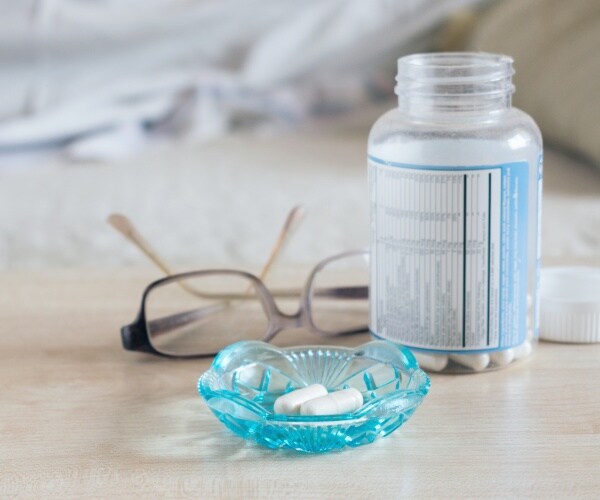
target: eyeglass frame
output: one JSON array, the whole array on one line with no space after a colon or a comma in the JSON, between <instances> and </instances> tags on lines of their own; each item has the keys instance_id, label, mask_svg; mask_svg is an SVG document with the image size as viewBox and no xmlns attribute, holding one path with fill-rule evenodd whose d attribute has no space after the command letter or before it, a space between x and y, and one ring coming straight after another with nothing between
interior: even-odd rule
<instances>
[{"instance_id":1,"label":"eyeglass frame","mask_svg":"<svg viewBox=\"0 0 600 500\"><path fill-rule=\"evenodd\" d=\"M307 278L300 292L300 298L298 310L293 314L287 314L281 311L275 301L276 293L268 289L262 280L253 274L245 271L232 269L216 269L192 271L168 276L150 283L143 292L140 309L136 318L133 322L121 328L121 335L122 345L125 350L142 352L175 359L195 359L215 356L218 352L213 352L198 354L170 354L156 349L150 339L146 314L146 300L152 290L166 284L195 277L204 276L222 275L239 276L248 280L255 290L259 297L268 321L266 331L261 341L269 342L278 334L284 330L298 328L306 328L317 336L326 338L363 333L369 330L368 326L335 332L329 332L316 327L311 311L311 303L316 275L326 266L335 260L362 255L369 256L368 250L352 250L331 256L317 263ZM341 287L323 289L334 297L350 299L368 299L369 284L365 286ZM189 314L185 312L179 315Z\"/></svg>"}]
</instances>

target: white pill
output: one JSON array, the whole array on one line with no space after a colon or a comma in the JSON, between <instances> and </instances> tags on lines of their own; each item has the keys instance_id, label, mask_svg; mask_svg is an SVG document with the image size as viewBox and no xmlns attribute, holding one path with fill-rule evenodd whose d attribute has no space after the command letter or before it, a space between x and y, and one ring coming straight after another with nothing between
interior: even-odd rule
<instances>
[{"instance_id":1,"label":"white pill","mask_svg":"<svg viewBox=\"0 0 600 500\"><path fill-rule=\"evenodd\" d=\"M515 357L513 349L504 349L506 350L501 350L490 353L490 360L497 366L501 367L506 366L512 362Z\"/></svg>"},{"instance_id":2,"label":"white pill","mask_svg":"<svg viewBox=\"0 0 600 500\"><path fill-rule=\"evenodd\" d=\"M524 358L530 355L532 351L532 345L527 339L524 343L514 348L514 353L515 359L519 359Z\"/></svg>"},{"instance_id":3,"label":"white pill","mask_svg":"<svg viewBox=\"0 0 600 500\"><path fill-rule=\"evenodd\" d=\"M302 388L295 390L277 398L274 404L274 412L278 414L293 415L298 415L302 404L309 400L321 397L327 395L327 390L322 384L313 384Z\"/></svg>"},{"instance_id":4,"label":"white pill","mask_svg":"<svg viewBox=\"0 0 600 500\"><path fill-rule=\"evenodd\" d=\"M319 397L305 402L301 405L300 414L307 416L313 416L334 415L350 413L360 408L363 404L363 398L361 392L354 388L351 388L330 393L328 395Z\"/></svg>"},{"instance_id":5,"label":"white pill","mask_svg":"<svg viewBox=\"0 0 600 500\"><path fill-rule=\"evenodd\" d=\"M422 369L433 371L441 371L447 366L448 362L448 355L443 355L414 352L415 357L418 361L419 365Z\"/></svg>"},{"instance_id":6,"label":"white pill","mask_svg":"<svg viewBox=\"0 0 600 500\"><path fill-rule=\"evenodd\" d=\"M483 353L485 354L450 354L449 359L463 366L470 368L475 371L481 371L487 367L490 361L490 355Z\"/></svg>"}]
</instances>

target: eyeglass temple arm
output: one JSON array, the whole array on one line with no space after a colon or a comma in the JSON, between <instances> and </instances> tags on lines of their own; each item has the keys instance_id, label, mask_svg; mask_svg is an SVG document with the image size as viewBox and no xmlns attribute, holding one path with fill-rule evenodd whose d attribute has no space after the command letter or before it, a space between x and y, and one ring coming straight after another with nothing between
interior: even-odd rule
<instances>
[{"instance_id":1,"label":"eyeglass temple arm","mask_svg":"<svg viewBox=\"0 0 600 500\"><path fill-rule=\"evenodd\" d=\"M364 285L358 285L360 286L333 287L313 289L311 294L313 297L346 299L350 300L357 299L368 299L368 286ZM209 293L203 292L203 297L215 300L233 301L256 300L256 296L248 293L252 289L252 285L250 284L247 291L240 293ZM278 298L295 298L299 297L301 293L300 289L278 289L269 291L272 296Z\"/></svg>"},{"instance_id":2,"label":"eyeglass temple arm","mask_svg":"<svg viewBox=\"0 0 600 500\"><path fill-rule=\"evenodd\" d=\"M135 227L129 218L122 214L114 213L108 217L107 222L118 232L131 242L159 268L165 275L169 276L174 274L169 266L158 254L154 249ZM187 292L196 296L202 297L203 295L184 282L178 282L178 285Z\"/></svg>"},{"instance_id":3,"label":"eyeglass temple arm","mask_svg":"<svg viewBox=\"0 0 600 500\"><path fill-rule=\"evenodd\" d=\"M108 217L107 221L110 225L132 243L158 267L164 273L169 276L174 274L169 266L158 254L154 249L135 227L129 218L122 214L114 213ZM293 231L297 226L304 215L302 206L299 205L292 208L287 215L282 228L265 264L259 274L259 279L264 280L288 241ZM205 298L215 298L210 294L206 294L196 289L185 282L181 281L177 285L192 295Z\"/></svg>"},{"instance_id":4,"label":"eyeglass temple arm","mask_svg":"<svg viewBox=\"0 0 600 500\"><path fill-rule=\"evenodd\" d=\"M181 327L203 319L206 317L219 312L227 307L227 303L217 303L192 310L175 314L157 319L148 321L147 326L153 336L159 336L163 334L168 333L176 329Z\"/></svg>"},{"instance_id":5,"label":"eyeglass temple arm","mask_svg":"<svg viewBox=\"0 0 600 500\"><path fill-rule=\"evenodd\" d=\"M135 227L129 218L122 214L114 213L109 216L107 222L116 230L137 247L158 267L167 275L173 275L172 269L158 254L154 249ZM291 209L285 220L282 228L266 262L259 275L260 280L264 280L284 248L293 232L297 227L304 215L303 207L299 205ZM343 287L341 288L329 288L315 290L314 295L319 297L346 298L367 298L368 290L363 287ZM178 286L195 296L206 298L232 299L239 298L233 295L217 294L209 294L198 291L183 281L178 281ZM277 297L298 296L298 290L272 291L273 296Z\"/></svg>"},{"instance_id":6,"label":"eyeglass temple arm","mask_svg":"<svg viewBox=\"0 0 600 500\"><path fill-rule=\"evenodd\" d=\"M302 205L296 205L288 213L275 243L271 250L266 262L258 276L263 281L265 280L269 272L279 256L281 255L291 236L297 228L305 214Z\"/></svg>"},{"instance_id":7,"label":"eyeglass temple arm","mask_svg":"<svg viewBox=\"0 0 600 500\"><path fill-rule=\"evenodd\" d=\"M322 288L313 289L312 295L316 297L321 297L347 299L368 299L369 286L364 285L357 286L338 287Z\"/></svg>"}]
</instances>

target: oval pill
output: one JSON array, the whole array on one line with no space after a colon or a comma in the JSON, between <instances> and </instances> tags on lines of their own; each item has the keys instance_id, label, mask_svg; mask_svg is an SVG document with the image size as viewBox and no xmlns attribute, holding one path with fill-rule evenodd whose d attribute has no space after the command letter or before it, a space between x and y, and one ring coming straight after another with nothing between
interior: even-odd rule
<instances>
[{"instance_id":1,"label":"oval pill","mask_svg":"<svg viewBox=\"0 0 600 500\"><path fill-rule=\"evenodd\" d=\"M295 415L299 414L301 405L306 401L327 395L327 390L322 384L314 384L298 389L276 398L273 409L276 414Z\"/></svg>"},{"instance_id":2,"label":"oval pill","mask_svg":"<svg viewBox=\"0 0 600 500\"><path fill-rule=\"evenodd\" d=\"M363 404L363 397L360 391L354 388L347 389L330 393L328 395L309 400L302 404L300 410L300 415L311 416L336 415L350 413L360 408Z\"/></svg>"},{"instance_id":3,"label":"oval pill","mask_svg":"<svg viewBox=\"0 0 600 500\"><path fill-rule=\"evenodd\" d=\"M487 367L490 361L490 355L483 353L485 354L450 354L449 359L463 366L470 368L475 371L481 371Z\"/></svg>"},{"instance_id":4,"label":"oval pill","mask_svg":"<svg viewBox=\"0 0 600 500\"><path fill-rule=\"evenodd\" d=\"M491 362L497 366L502 367L506 366L512 362L515 357L513 349L503 349L505 350L495 351L490 354L490 358Z\"/></svg>"},{"instance_id":5,"label":"oval pill","mask_svg":"<svg viewBox=\"0 0 600 500\"><path fill-rule=\"evenodd\" d=\"M514 348L514 351L515 359L520 359L526 357L530 355L532 351L532 344L528 341L527 340L520 345Z\"/></svg>"},{"instance_id":6,"label":"oval pill","mask_svg":"<svg viewBox=\"0 0 600 500\"><path fill-rule=\"evenodd\" d=\"M413 353L419 364L420 368L427 370L436 371L441 371L447 366L448 362L448 356L446 355L430 354L413 352Z\"/></svg>"}]
</instances>

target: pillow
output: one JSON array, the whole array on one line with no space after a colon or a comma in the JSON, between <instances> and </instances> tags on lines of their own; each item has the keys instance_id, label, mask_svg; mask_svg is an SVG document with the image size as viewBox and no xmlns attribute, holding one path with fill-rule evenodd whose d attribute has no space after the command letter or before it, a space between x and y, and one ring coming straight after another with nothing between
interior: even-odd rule
<instances>
[{"instance_id":1,"label":"pillow","mask_svg":"<svg viewBox=\"0 0 600 500\"><path fill-rule=\"evenodd\" d=\"M596 0L577 0L570 2L555 0L507 0L493 5L484 12L474 26L468 45L470 50L504 53L514 58L516 73L514 78L516 89L514 104L532 115L542 130L546 142L554 143L588 158L600 169L600 2Z\"/></svg>"}]
</instances>

